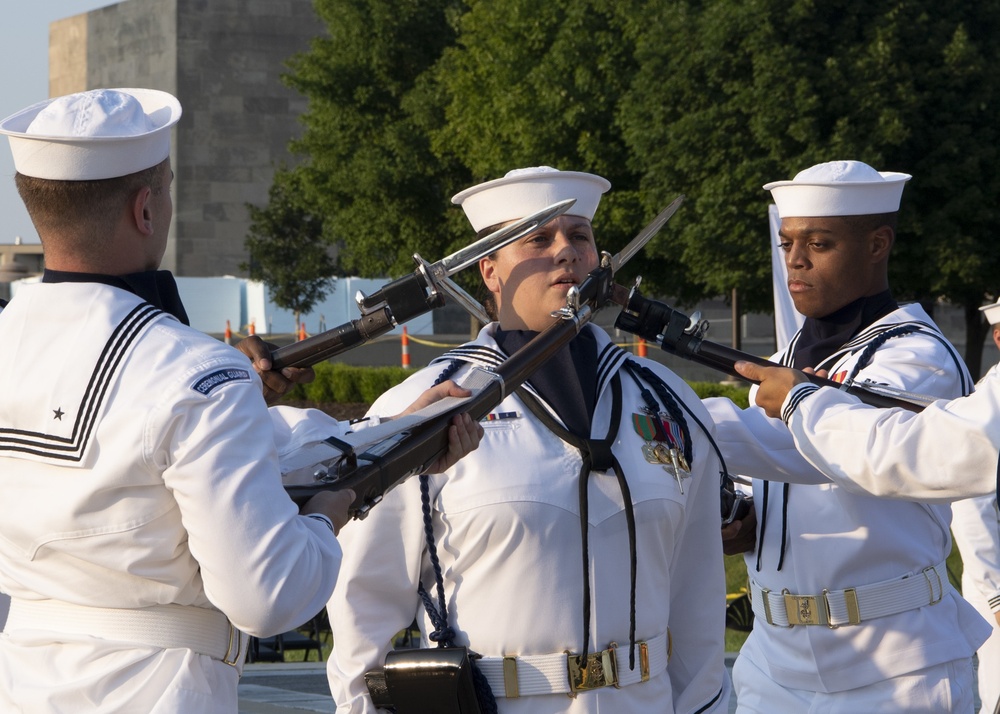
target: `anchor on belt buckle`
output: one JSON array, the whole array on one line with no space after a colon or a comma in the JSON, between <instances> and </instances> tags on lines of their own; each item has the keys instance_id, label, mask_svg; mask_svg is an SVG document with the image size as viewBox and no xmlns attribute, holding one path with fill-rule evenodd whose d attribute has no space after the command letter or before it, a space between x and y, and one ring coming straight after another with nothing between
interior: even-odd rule
<instances>
[{"instance_id":1,"label":"anchor on belt buckle","mask_svg":"<svg viewBox=\"0 0 1000 714\"><path fill-rule=\"evenodd\" d=\"M782 590L789 626L800 625L829 625L830 621L829 605L826 596L826 592L821 596L808 596L791 594L786 588Z\"/></svg>"},{"instance_id":2,"label":"anchor on belt buckle","mask_svg":"<svg viewBox=\"0 0 1000 714\"><path fill-rule=\"evenodd\" d=\"M567 653L567 663L571 698L579 691L588 691L608 686L618 686L617 662L615 650L617 648L613 645L607 649L597 652L589 653L584 660L581 655Z\"/></svg>"}]
</instances>

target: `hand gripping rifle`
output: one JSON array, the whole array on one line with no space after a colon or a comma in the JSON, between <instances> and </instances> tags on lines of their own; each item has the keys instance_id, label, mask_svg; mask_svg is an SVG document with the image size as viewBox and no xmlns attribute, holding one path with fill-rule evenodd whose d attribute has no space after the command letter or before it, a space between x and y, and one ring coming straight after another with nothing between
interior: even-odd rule
<instances>
[{"instance_id":1,"label":"hand gripping rifle","mask_svg":"<svg viewBox=\"0 0 1000 714\"><path fill-rule=\"evenodd\" d=\"M776 366L774 362L703 339L710 325L697 314L690 317L659 301L644 297L640 292L638 279L626 300L620 303L624 308L617 318L615 327L638 336L658 345L666 352L720 371L745 381L750 381L734 370L736 361L745 361L764 366ZM832 387L850 393L869 405L883 408L898 407L919 413L933 398L902 391L888 386L871 383L841 383L813 374L805 374L815 385Z\"/></svg>"},{"instance_id":2,"label":"hand gripping rifle","mask_svg":"<svg viewBox=\"0 0 1000 714\"><path fill-rule=\"evenodd\" d=\"M538 335L493 370L475 367L466 376L461 386L472 391L471 397L443 399L418 412L359 432L372 444L360 452L349 447L339 456L286 475L285 491L300 505L322 490L354 489L356 496L348 511L352 518L363 518L387 491L409 476L423 472L448 450L448 427L456 414L467 413L477 420L484 417L508 395L530 377L533 372L573 338L592 319L593 313L611 302L615 292L625 290L614 283L614 275L662 226L678 208L684 197L679 197L645 228L618 255L602 254L601 264L579 285L570 288L565 306L552 315L560 319ZM308 483L290 483L305 476ZM617 300L624 300L624 293Z\"/></svg>"},{"instance_id":3,"label":"hand gripping rifle","mask_svg":"<svg viewBox=\"0 0 1000 714\"><path fill-rule=\"evenodd\" d=\"M355 298L361 312L361 318L273 351L271 357L272 369L311 366L367 342L416 317L445 304L445 294L484 323L491 321L480 305L449 277L533 231L565 212L575 203L575 199L566 199L502 228L433 264L429 264L417 254L413 256L418 268L411 274L387 284L368 297L359 291Z\"/></svg>"}]
</instances>

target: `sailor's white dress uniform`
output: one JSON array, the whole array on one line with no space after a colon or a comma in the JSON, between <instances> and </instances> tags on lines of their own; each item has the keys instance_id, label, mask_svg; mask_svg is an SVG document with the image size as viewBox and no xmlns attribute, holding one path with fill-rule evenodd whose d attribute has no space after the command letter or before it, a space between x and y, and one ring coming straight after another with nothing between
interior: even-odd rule
<instances>
[{"instance_id":1,"label":"sailor's white dress uniform","mask_svg":"<svg viewBox=\"0 0 1000 714\"><path fill-rule=\"evenodd\" d=\"M931 403L918 413L900 409L879 409L868 406L852 395L830 389L819 389L810 384L798 385L787 394L781 414L794 438L795 446L810 463L824 470L832 481L858 491L884 497L943 503L965 498L995 494L998 486L998 455L1000 451L1000 372L995 365L981 380L972 394L962 398ZM845 449L846 444L865 443L866 449Z\"/></svg>"},{"instance_id":2,"label":"sailor's white dress uniform","mask_svg":"<svg viewBox=\"0 0 1000 714\"><path fill-rule=\"evenodd\" d=\"M759 535L757 550L746 555L755 613L755 626L740 654L780 687L825 693L844 692L936 665L970 657L989 633L989 627L949 584L944 563L951 549L950 512L948 506L870 498L849 484L874 449L895 454L901 445L898 439L872 439L846 419L824 420L820 429L797 428L795 442L780 420L770 419L757 407L741 410L727 400L705 400L715 422L719 443L732 471L752 476ZM871 360L855 377L917 393L949 397L968 392L972 384L960 360L919 305L903 306L867 327L824 365L839 382L852 371L864 350L880 333L904 324L919 327L918 331L890 338L871 354ZM933 445L918 448L950 453L964 449L964 441L950 441L954 448L941 448L948 436L927 434ZM829 457L814 469L795 448L823 452ZM796 619L821 621L828 606L832 628L822 623L787 625ZM823 400L811 397L808 414L818 414ZM867 592L865 586L886 582L880 594ZM790 482L785 506L779 481ZM909 593L908 587L919 580L923 592ZM784 594L814 598L801 602L784 598ZM788 352L777 355L773 361L786 362ZM903 608L900 603L912 595L913 602ZM810 449L810 440L819 440L818 449Z\"/></svg>"},{"instance_id":3,"label":"sailor's white dress uniform","mask_svg":"<svg viewBox=\"0 0 1000 714\"><path fill-rule=\"evenodd\" d=\"M590 653L617 644L618 672L628 683L568 695L565 652L580 653L583 643L583 575L579 488L581 453L546 428L515 394L508 397L482 422L486 433L478 449L443 474L429 476L433 528L455 641L480 654L502 714L610 712L727 712L729 685L723 659L724 581L719 530L720 463L696 417L710 432L711 425L690 387L662 366L641 359L685 404L693 452L690 474L678 482L671 471L643 459L644 440L630 423L643 404L638 388L622 366L632 357L611 343L604 332L588 325L598 344L598 393L591 435L599 439L608 435L612 410L612 382L620 376L623 409L612 451L622 466L634 506L637 545L636 642L648 643L649 681L639 682L639 663L629 672L630 576L628 531L621 489L612 471L589 473L589 493ZM364 521L352 524L341 533L345 561L329 609L336 644L327 667L339 714L375 712L362 677L367 670L382 665L392 637L417 617L426 648L431 625L416 593L421 580L433 597L435 576L428 562L417 477L391 491ZM464 363L452 378L460 383L472 365L495 367L506 358L492 338L497 324L492 323L473 342L457 349L379 398L372 410L391 411L431 385L452 358ZM508 698L501 664L503 655L516 655L520 698ZM547 678L531 677L543 669L535 656L549 663Z\"/></svg>"},{"instance_id":4,"label":"sailor's white dress uniform","mask_svg":"<svg viewBox=\"0 0 1000 714\"><path fill-rule=\"evenodd\" d=\"M99 283L42 283L22 288L0 316L0 484L0 588L14 599L0 643L0 712L233 712L246 632L261 637L291 629L322 610L335 582L340 558L339 546L327 524L302 516L282 488L272 422L263 401L260 382L245 356L182 323L125 290Z\"/></svg>"},{"instance_id":5,"label":"sailor's white dress uniform","mask_svg":"<svg viewBox=\"0 0 1000 714\"><path fill-rule=\"evenodd\" d=\"M2 631L7 615L9 609L10 599L8 595L0 591L0 631ZM7 304L5 300L0 300L0 313Z\"/></svg>"}]
</instances>

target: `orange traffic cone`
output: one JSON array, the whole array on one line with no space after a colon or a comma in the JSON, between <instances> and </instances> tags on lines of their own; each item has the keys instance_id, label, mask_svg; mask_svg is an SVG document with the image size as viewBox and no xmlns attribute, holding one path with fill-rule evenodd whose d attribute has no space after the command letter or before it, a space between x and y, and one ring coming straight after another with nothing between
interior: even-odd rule
<instances>
[{"instance_id":1,"label":"orange traffic cone","mask_svg":"<svg viewBox=\"0 0 1000 714\"><path fill-rule=\"evenodd\" d=\"M639 338L638 342L637 351L637 355L640 357L647 357L647 346L646 342L643 338Z\"/></svg>"},{"instance_id":2,"label":"orange traffic cone","mask_svg":"<svg viewBox=\"0 0 1000 714\"><path fill-rule=\"evenodd\" d=\"M410 368L409 341L407 327L403 325L401 340L401 366L404 368Z\"/></svg>"},{"instance_id":3,"label":"orange traffic cone","mask_svg":"<svg viewBox=\"0 0 1000 714\"><path fill-rule=\"evenodd\" d=\"M226 326L225 330L224 337L225 344L230 345L232 338L232 332L230 324L230 320L226 320Z\"/></svg>"},{"instance_id":4,"label":"orange traffic cone","mask_svg":"<svg viewBox=\"0 0 1000 714\"><path fill-rule=\"evenodd\" d=\"M255 324L252 320L249 324L248 329L248 334L251 336L255 335Z\"/></svg>"},{"instance_id":5,"label":"orange traffic cone","mask_svg":"<svg viewBox=\"0 0 1000 714\"><path fill-rule=\"evenodd\" d=\"M299 327L298 336L298 341L302 341L306 339L306 334L305 323L301 322Z\"/></svg>"}]
</instances>

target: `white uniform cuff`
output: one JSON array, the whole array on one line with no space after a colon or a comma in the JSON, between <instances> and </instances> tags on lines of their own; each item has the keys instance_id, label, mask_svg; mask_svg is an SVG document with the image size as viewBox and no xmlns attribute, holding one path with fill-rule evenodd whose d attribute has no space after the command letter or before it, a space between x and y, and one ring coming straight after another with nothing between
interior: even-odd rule
<instances>
[{"instance_id":1,"label":"white uniform cuff","mask_svg":"<svg viewBox=\"0 0 1000 714\"><path fill-rule=\"evenodd\" d=\"M311 513L309 514L305 514L307 518L310 518L322 522L329 528L330 532L335 534L335 528L332 520L323 514L317 513Z\"/></svg>"},{"instance_id":2,"label":"white uniform cuff","mask_svg":"<svg viewBox=\"0 0 1000 714\"><path fill-rule=\"evenodd\" d=\"M791 417L802 400L820 388L820 387L812 383L807 382L798 384L790 390L785 399L780 412L782 421L787 425Z\"/></svg>"}]
</instances>

